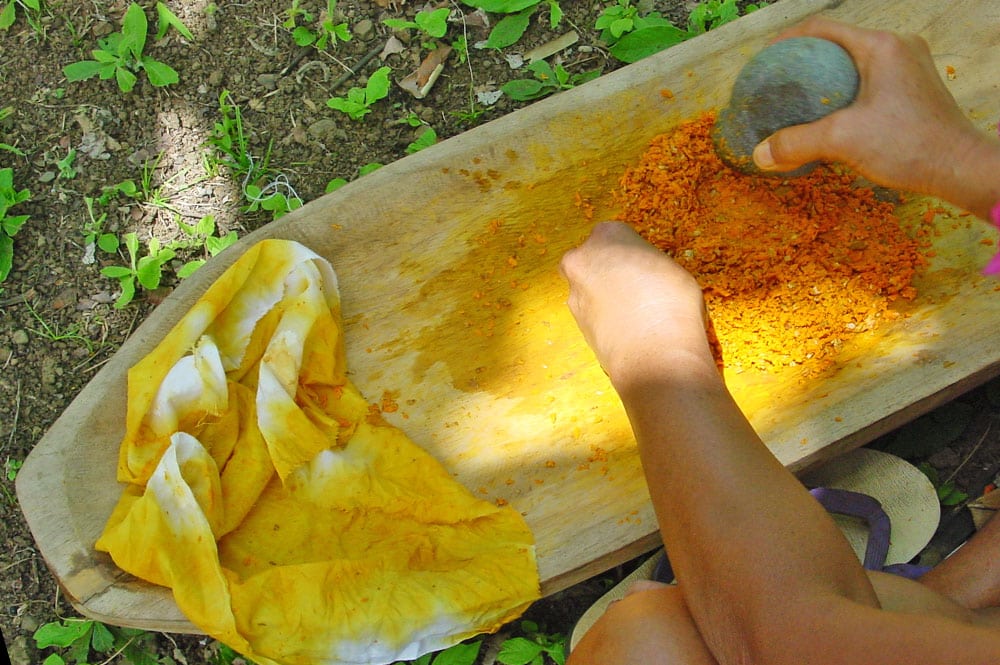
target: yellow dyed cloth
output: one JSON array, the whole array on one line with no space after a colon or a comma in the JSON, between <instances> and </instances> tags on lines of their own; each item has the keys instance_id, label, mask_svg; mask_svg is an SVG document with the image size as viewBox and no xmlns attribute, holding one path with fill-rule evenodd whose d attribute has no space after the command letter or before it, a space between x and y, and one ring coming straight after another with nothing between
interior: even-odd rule
<instances>
[{"instance_id":1,"label":"yellow dyed cloth","mask_svg":"<svg viewBox=\"0 0 1000 665\"><path fill-rule=\"evenodd\" d=\"M430 455L371 412L362 394L347 380L337 277L328 262L296 242L268 240L254 246L214 283L154 351L129 371L127 425L117 471L126 488L96 547L109 553L120 568L150 582L170 587L181 610L199 629L262 664L387 663L446 647L478 633L493 631L519 615L540 594L532 536L520 514L473 497Z\"/></svg>"}]
</instances>

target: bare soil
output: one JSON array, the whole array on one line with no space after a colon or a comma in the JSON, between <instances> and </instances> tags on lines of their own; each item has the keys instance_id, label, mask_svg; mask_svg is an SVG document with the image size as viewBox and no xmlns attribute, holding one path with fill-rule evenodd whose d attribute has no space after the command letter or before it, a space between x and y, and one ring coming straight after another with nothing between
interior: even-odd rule
<instances>
[{"instance_id":1,"label":"bare soil","mask_svg":"<svg viewBox=\"0 0 1000 665\"><path fill-rule=\"evenodd\" d=\"M549 27L546 12L538 12L521 42L503 52L470 48L468 62L453 53L428 97L419 100L396 85L361 123L328 108L327 100L363 83L382 64L391 66L397 79L414 70L426 52L414 37L398 53L380 55L391 35L382 18L414 18L419 2L341 0L337 16L351 27L355 39L325 51L296 45L284 23L292 0L260 0L248 3L179 1L167 3L196 36L191 42L174 33L147 46L147 52L180 72L179 84L154 89L143 76L132 93L122 93L113 81L66 82L63 66L88 57L98 38L117 30L127 4L121 0L47 0L34 27L20 17L10 29L0 33L0 108L13 111L0 121L0 142L16 149L0 150L0 167L13 167L16 187L31 190L31 200L13 211L31 216L16 238L13 269L0 293L0 489L0 626L14 664L40 663L47 654L36 649L31 635L40 625L76 614L63 598L34 545L14 496L15 470L52 423L176 281L170 270L160 290L141 294L125 309L114 308L119 284L99 273L102 266L123 263L123 257L99 252L91 263L85 248L84 229L91 219L84 197L100 197L104 187L131 180L159 193L162 200L119 197L94 212L107 214L104 231L170 240L181 237L176 217L190 224L213 214L220 234L233 230L242 235L272 220L267 211L245 212L238 181L206 164L206 139L220 118L219 97L226 90L241 109L250 151L258 160L268 153L273 172L282 174L304 202L321 196L332 178L354 179L363 165L398 160L425 128L398 122L412 114L432 127L441 141L523 106L503 96L490 105L477 98L524 74L513 70L504 56L522 52L575 29L581 40L557 56L571 74L622 66L608 56L592 25L607 2L561 2L567 16L556 30ZM959 488L976 497L1000 469L1000 401L995 384L958 398L972 407L959 437L942 443L931 458L944 478L952 477ZM539 602L528 614L548 631L567 634L586 607L628 570L625 566ZM215 645L200 638L156 635L149 640L158 663L203 663L214 657ZM683 26L692 1L648 2ZM466 31L470 45L487 38L487 30L470 23L451 25L449 41ZM318 17L325 2L305 0L300 4ZM969 531L962 515L956 512L956 534ZM75 150L71 174L58 164ZM143 2L153 26L155 3ZM453 2L456 17L472 10ZM176 259L198 258L193 250Z\"/></svg>"}]
</instances>

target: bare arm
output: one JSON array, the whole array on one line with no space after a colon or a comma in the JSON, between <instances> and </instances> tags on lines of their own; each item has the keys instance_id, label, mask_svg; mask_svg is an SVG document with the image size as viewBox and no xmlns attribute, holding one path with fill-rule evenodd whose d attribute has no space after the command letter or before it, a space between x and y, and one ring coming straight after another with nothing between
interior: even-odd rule
<instances>
[{"instance_id":1,"label":"bare arm","mask_svg":"<svg viewBox=\"0 0 1000 665\"><path fill-rule=\"evenodd\" d=\"M779 37L810 36L828 39L842 45L853 57L861 78L858 99L850 106L816 122L779 130L755 149L754 160L761 169L790 170L802 164L819 159L843 162L879 184L937 196L987 219L992 206L1000 200L1000 144L974 126L961 111L938 74L926 42L918 36L905 36L860 28L816 16L782 33Z\"/></svg>"},{"instance_id":2,"label":"bare arm","mask_svg":"<svg viewBox=\"0 0 1000 665\"><path fill-rule=\"evenodd\" d=\"M880 611L876 593L845 539L822 508L766 448L731 398L716 367L704 333L704 312L700 289L689 274L622 224L601 224L583 246L566 254L561 266L570 284L569 306L623 401L634 431L661 531L687 604L705 642L720 663L821 663L856 649L859 659L835 662L918 663L935 654L934 639L948 645L941 631L958 630L969 645L970 663L987 662L984 655L1000 653L1000 636L980 635L981 630L950 619L928 617L921 635L913 634L914 619L895 621L896 613ZM946 654L956 663L955 650L952 642ZM872 660L865 656L882 652L886 659ZM882 648L892 643L894 653Z\"/></svg>"}]
</instances>

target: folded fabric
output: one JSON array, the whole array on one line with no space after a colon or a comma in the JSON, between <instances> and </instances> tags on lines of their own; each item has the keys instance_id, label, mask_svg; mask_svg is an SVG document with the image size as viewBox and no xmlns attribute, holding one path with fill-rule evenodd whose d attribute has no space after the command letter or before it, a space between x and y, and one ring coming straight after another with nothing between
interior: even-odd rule
<instances>
[{"instance_id":1,"label":"folded fabric","mask_svg":"<svg viewBox=\"0 0 1000 665\"><path fill-rule=\"evenodd\" d=\"M129 371L126 434L120 449L118 477L127 486L96 546L124 570L153 583L170 587L180 609L199 628L260 664L386 663L415 657L498 627L518 616L540 593L532 536L520 513L473 497L437 461L380 417L348 379L337 280L327 260L292 241L266 240L254 245L208 290L154 350Z\"/></svg>"}]
</instances>

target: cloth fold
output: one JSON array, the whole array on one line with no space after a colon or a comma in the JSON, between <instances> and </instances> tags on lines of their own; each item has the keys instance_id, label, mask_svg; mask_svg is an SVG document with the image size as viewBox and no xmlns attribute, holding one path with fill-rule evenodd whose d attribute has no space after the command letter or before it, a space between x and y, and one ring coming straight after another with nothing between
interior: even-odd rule
<instances>
[{"instance_id":1,"label":"cloth fold","mask_svg":"<svg viewBox=\"0 0 1000 665\"><path fill-rule=\"evenodd\" d=\"M434 458L374 412L347 375L337 278L328 261L292 241L266 240L253 246L221 276L152 352L129 371L126 434L120 449L118 476L126 488L96 545L124 570L153 583L170 587L180 608L196 626L262 665L370 664L412 659L479 633L493 631L519 615L540 593L532 536L520 513L473 497Z\"/></svg>"}]
</instances>

